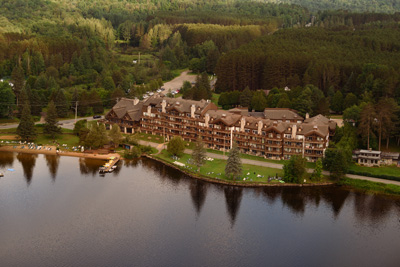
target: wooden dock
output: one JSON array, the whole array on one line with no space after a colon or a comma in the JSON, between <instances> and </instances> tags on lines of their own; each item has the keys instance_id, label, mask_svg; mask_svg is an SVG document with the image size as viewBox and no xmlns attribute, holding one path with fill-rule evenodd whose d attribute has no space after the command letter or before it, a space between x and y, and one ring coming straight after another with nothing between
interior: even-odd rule
<instances>
[{"instance_id":1,"label":"wooden dock","mask_svg":"<svg viewBox=\"0 0 400 267\"><path fill-rule=\"evenodd\" d=\"M112 172L115 168L114 166L119 162L120 158L121 157L118 156L114 157L110 157L108 161L101 167L100 166L99 172L101 173L105 173Z\"/></svg>"}]
</instances>

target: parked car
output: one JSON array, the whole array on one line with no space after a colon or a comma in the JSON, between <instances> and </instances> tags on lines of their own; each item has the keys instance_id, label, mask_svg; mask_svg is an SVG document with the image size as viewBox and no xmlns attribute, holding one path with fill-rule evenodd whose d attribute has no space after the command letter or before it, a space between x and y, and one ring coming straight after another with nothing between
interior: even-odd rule
<instances>
[{"instance_id":1,"label":"parked car","mask_svg":"<svg viewBox=\"0 0 400 267\"><path fill-rule=\"evenodd\" d=\"M143 97L143 99L145 99L149 97L147 94L144 94Z\"/></svg>"},{"instance_id":2,"label":"parked car","mask_svg":"<svg viewBox=\"0 0 400 267\"><path fill-rule=\"evenodd\" d=\"M163 90L159 89L155 92L159 93Z\"/></svg>"},{"instance_id":3,"label":"parked car","mask_svg":"<svg viewBox=\"0 0 400 267\"><path fill-rule=\"evenodd\" d=\"M153 96L154 94L155 93L151 92L147 94L150 96Z\"/></svg>"},{"instance_id":4,"label":"parked car","mask_svg":"<svg viewBox=\"0 0 400 267\"><path fill-rule=\"evenodd\" d=\"M164 88L159 89L162 91L163 91L166 89Z\"/></svg>"},{"instance_id":5,"label":"parked car","mask_svg":"<svg viewBox=\"0 0 400 267\"><path fill-rule=\"evenodd\" d=\"M93 119L99 119L103 117L100 115L95 115L94 114Z\"/></svg>"}]
</instances>

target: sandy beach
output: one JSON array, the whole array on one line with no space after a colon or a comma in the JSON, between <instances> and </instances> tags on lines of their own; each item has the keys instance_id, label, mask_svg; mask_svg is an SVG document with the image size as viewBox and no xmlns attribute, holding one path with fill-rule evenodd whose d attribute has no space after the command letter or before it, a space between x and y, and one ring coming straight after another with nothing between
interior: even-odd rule
<instances>
[{"instance_id":1,"label":"sandy beach","mask_svg":"<svg viewBox=\"0 0 400 267\"><path fill-rule=\"evenodd\" d=\"M66 156L77 157L86 158L101 159L106 160L113 156L118 158L122 157L117 153L100 154L94 153L90 153L74 152L59 150L57 153L56 146L46 146L46 148L43 148L39 150L37 149L29 149L26 145L23 149L21 145L16 146L8 145L6 146L1 146L0 148L0 152L2 151L13 152L21 153L38 154L55 155ZM51 150L46 149L51 147Z\"/></svg>"}]
</instances>

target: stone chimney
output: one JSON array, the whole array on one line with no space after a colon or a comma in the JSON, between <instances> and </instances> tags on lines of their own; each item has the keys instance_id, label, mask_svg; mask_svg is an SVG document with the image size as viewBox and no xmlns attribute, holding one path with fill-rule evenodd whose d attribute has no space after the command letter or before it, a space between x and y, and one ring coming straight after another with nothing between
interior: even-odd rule
<instances>
[{"instance_id":1,"label":"stone chimney","mask_svg":"<svg viewBox=\"0 0 400 267\"><path fill-rule=\"evenodd\" d=\"M150 104L147 108L147 112L149 116L151 113L151 107Z\"/></svg>"},{"instance_id":2,"label":"stone chimney","mask_svg":"<svg viewBox=\"0 0 400 267\"><path fill-rule=\"evenodd\" d=\"M292 128L292 138L295 139L296 138L297 126L298 125L293 125Z\"/></svg>"},{"instance_id":3,"label":"stone chimney","mask_svg":"<svg viewBox=\"0 0 400 267\"><path fill-rule=\"evenodd\" d=\"M207 112L205 115L205 127L209 127L209 124L210 116Z\"/></svg>"},{"instance_id":4,"label":"stone chimney","mask_svg":"<svg viewBox=\"0 0 400 267\"><path fill-rule=\"evenodd\" d=\"M166 105L166 100L164 100L166 99L162 100L161 106L162 110L162 113L166 113L166 108L165 110L167 103Z\"/></svg>"},{"instance_id":5,"label":"stone chimney","mask_svg":"<svg viewBox=\"0 0 400 267\"><path fill-rule=\"evenodd\" d=\"M309 113L306 113L305 118L305 119L309 119L310 115L309 117Z\"/></svg>"},{"instance_id":6,"label":"stone chimney","mask_svg":"<svg viewBox=\"0 0 400 267\"><path fill-rule=\"evenodd\" d=\"M191 118L195 118L195 111L196 109L194 104L192 105L191 106Z\"/></svg>"},{"instance_id":7,"label":"stone chimney","mask_svg":"<svg viewBox=\"0 0 400 267\"><path fill-rule=\"evenodd\" d=\"M246 123L246 121L244 117L242 117L240 123L240 131L243 132L244 132L244 128Z\"/></svg>"},{"instance_id":8,"label":"stone chimney","mask_svg":"<svg viewBox=\"0 0 400 267\"><path fill-rule=\"evenodd\" d=\"M133 103L135 105L137 105L139 103L139 99L138 98L134 98Z\"/></svg>"},{"instance_id":9,"label":"stone chimney","mask_svg":"<svg viewBox=\"0 0 400 267\"><path fill-rule=\"evenodd\" d=\"M260 120L258 123L258 134L261 135L262 133L263 122Z\"/></svg>"}]
</instances>

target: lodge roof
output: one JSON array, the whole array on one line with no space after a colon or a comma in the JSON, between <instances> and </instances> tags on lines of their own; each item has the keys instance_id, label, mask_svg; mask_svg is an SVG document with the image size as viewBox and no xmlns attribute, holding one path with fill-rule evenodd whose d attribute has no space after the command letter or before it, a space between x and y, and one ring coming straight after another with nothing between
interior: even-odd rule
<instances>
[{"instance_id":1,"label":"lodge roof","mask_svg":"<svg viewBox=\"0 0 400 267\"><path fill-rule=\"evenodd\" d=\"M328 126L330 130L334 130L336 128L337 124L336 122L332 120L327 118L324 116L320 114L315 116L311 118L309 118L304 120L304 123L309 123L315 125L324 125Z\"/></svg>"},{"instance_id":2,"label":"lodge roof","mask_svg":"<svg viewBox=\"0 0 400 267\"><path fill-rule=\"evenodd\" d=\"M299 115L296 111L288 108L266 108L264 111L264 117L267 119L276 120L280 120L284 121L289 120L299 120L303 121L305 119Z\"/></svg>"}]
</instances>

